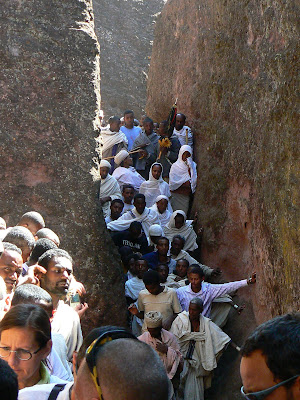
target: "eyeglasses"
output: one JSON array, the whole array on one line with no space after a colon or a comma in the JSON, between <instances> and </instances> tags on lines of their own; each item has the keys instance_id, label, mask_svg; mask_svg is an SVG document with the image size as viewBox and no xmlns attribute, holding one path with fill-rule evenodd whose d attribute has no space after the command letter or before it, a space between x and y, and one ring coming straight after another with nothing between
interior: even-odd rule
<instances>
[{"instance_id":1,"label":"eyeglasses","mask_svg":"<svg viewBox=\"0 0 300 400\"><path fill-rule=\"evenodd\" d=\"M138 340L135 335L134 335L124 329L120 328L118 329L112 329L105 332L92 342L90 346L86 349L86 362L90 371L92 378L98 392L99 398L103 400L102 391L100 386L96 363L97 353L100 347L106 343L117 339L124 338L128 338Z\"/></svg>"},{"instance_id":2,"label":"eyeglasses","mask_svg":"<svg viewBox=\"0 0 300 400\"><path fill-rule=\"evenodd\" d=\"M34 351L36 352L31 352L27 350L24 349L12 350L8 347L0 347L0 357L3 358L7 358L9 357L11 353L15 353L17 357L18 358L23 361L27 361L31 359L33 356L33 355L38 353L42 348L41 346L38 350Z\"/></svg>"},{"instance_id":3,"label":"eyeglasses","mask_svg":"<svg viewBox=\"0 0 300 400\"><path fill-rule=\"evenodd\" d=\"M281 386L282 386L294 380L298 377L300 376L300 375L296 375L271 387L264 390L252 393L244 393L244 387L241 387L241 394L248 400L263 400L271 393Z\"/></svg>"}]
</instances>

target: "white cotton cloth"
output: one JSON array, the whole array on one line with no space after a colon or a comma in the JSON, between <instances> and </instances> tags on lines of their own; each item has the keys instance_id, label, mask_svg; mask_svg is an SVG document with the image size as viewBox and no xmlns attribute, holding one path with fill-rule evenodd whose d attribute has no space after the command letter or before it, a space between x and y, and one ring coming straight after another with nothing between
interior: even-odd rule
<instances>
[{"instance_id":1,"label":"white cotton cloth","mask_svg":"<svg viewBox=\"0 0 300 400\"><path fill-rule=\"evenodd\" d=\"M133 299L133 300L137 300L140 291L145 289L145 285L142 279L141 279L136 276L130 279L125 282L125 296L127 296Z\"/></svg>"},{"instance_id":2,"label":"white cotton cloth","mask_svg":"<svg viewBox=\"0 0 300 400\"><path fill-rule=\"evenodd\" d=\"M163 236L163 231L161 225L156 224L152 225L149 229L149 234L150 236L159 237Z\"/></svg>"},{"instance_id":3,"label":"white cotton cloth","mask_svg":"<svg viewBox=\"0 0 300 400\"><path fill-rule=\"evenodd\" d=\"M123 149L117 153L114 158L115 163L118 165L120 165L122 162L123 161L129 156L129 153L124 149Z\"/></svg>"},{"instance_id":4,"label":"white cotton cloth","mask_svg":"<svg viewBox=\"0 0 300 400\"><path fill-rule=\"evenodd\" d=\"M193 220L187 220L185 212L181 210L178 210L173 212L168 223L164 228L164 233L167 238L171 241L175 235L182 235L185 239L185 244L183 250L188 251L192 251L198 248L198 246L196 242L197 236L193 228ZM184 217L184 222L183 226L179 229L175 228L175 217L179 214Z\"/></svg>"},{"instance_id":5,"label":"white cotton cloth","mask_svg":"<svg viewBox=\"0 0 300 400\"><path fill-rule=\"evenodd\" d=\"M151 207L151 209L157 212L162 228L164 228L169 221L172 214L172 210L168 197L163 195L157 196L155 204ZM168 200L168 207L164 213L160 213L159 211L156 203L161 200L162 199Z\"/></svg>"},{"instance_id":6,"label":"white cotton cloth","mask_svg":"<svg viewBox=\"0 0 300 400\"><path fill-rule=\"evenodd\" d=\"M119 218L115 221L112 221L107 224L107 228L112 231L123 231L129 228L131 223L135 221L141 222L145 235L149 238L149 228L154 224L159 224L159 220L158 215L155 211L146 207L143 213L140 215L134 206L134 209L125 213Z\"/></svg>"},{"instance_id":7,"label":"white cotton cloth","mask_svg":"<svg viewBox=\"0 0 300 400\"><path fill-rule=\"evenodd\" d=\"M111 169L111 165L107 160L103 159L102 159L100 163L100 167L99 165L100 169L101 167L105 167L109 169L109 170Z\"/></svg>"},{"instance_id":8,"label":"white cotton cloth","mask_svg":"<svg viewBox=\"0 0 300 400\"><path fill-rule=\"evenodd\" d=\"M127 168L119 166L114 171L112 175L118 182L119 185L122 190L123 185L127 184L131 184L137 192L139 191L141 184L146 180L134 169L136 168L132 167Z\"/></svg>"},{"instance_id":9,"label":"white cotton cloth","mask_svg":"<svg viewBox=\"0 0 300 400\"><path fill-rule=\"evenodd\" d=\"M186 161L182 161L182 156L187 150L192 156L192 150L190 146L184 144L180 149L177 161L171 166L169 178L169 187L171 191L175 191L186 182L190 180L192 193L194 193L196 188L197 182L197 176L196 163L192 159L192 157L188 157Z\"/></svg>"},{"instance_id":10,"label":"white cotton cloth","mask_svg":"<svg viewBox=\"0 0 300 400\"><path fill-rule=\"evenodd\" d=\"M108 174L106 178L104 179L100 179L100 188L99 197L100 199L108 196L111 197L111 200L118 199L122 199L122 196L118 182L114 177L109 174ZM110 206L111 202L110 201L103 203L102 207L104 218L108 217L110 214Z\"/></svg>"},{"instance_id":11,"label":"white cotton cloth","mask_svg":"<svg viewBox=\"0 0 300 400\"><path fill-rule=\"evenodd\" d=\"M193 134L190 128L191 127L185 126L180 130L176 130L176 128L174 128L173 133L178 139L181 145L181 146L186 145L192 146L190 147L193 148ZM186 129L188 129L188 143L186 143Z\"/></svg>"},{"instance_id":12,"label":"white cotton cloth","mask_svg":"<svg viewBox=\"0 0 300 400\"><path fill-rule=\"evenodd\" d=\"M171 195L168 183L164 181L162 177L162 172L158 180L154 178L152 173L152 169L155 165L159 165L161 168L163 173L163 167L161 163L153 163L150 169L148 182L147 180L141 184L139 192L145 195L146 201L146 205L147 207L151 207L156 203L158 195L163 195L167 197L168 201L168 205L169 203L169 199Z\"/></svg>"},{"instance_id":13,"label":"white cotton cloth","mask_svg":"<svg viewBox=\"0 0 300 400\"><path fill-rule=\"evenodd\" d=\"M133 204L129 204L125 203L124 198L122 199L124 203L124 205L123 210L121 214L122 215L128 211L132 210L134 207L134 205Z\"/></svg>"},{"instance_id":14,"label":"white cotton cloth","mask_svg":"<svg viewBox=\"0 0 300 400\"><path fill-rule=\"evenodd\" d=\"M122 143L122 142L127 145L128 145L128 141L125 134L122 131L116 132L110 130L109 126L108 126L104 128L101 128L101 132L100 134L102 138L102 141L103 145L101 149L102 151L103 152L112 147L116 144Z\"/></svg>"}]
</instances>

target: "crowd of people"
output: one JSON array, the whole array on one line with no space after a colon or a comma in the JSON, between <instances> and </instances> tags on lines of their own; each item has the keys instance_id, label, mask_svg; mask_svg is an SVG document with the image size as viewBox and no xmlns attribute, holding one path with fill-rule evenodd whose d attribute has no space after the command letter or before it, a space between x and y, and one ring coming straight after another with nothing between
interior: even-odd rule
<instances>
[{"instance_id":1,"label":"crowd of people","mask_svg":"<svg viewBox=\"0 0 300 400\"><path fill-rule=\"evenodd\" d=\"M256 273L241 281L218 284L212 282L222 271L202 264L199 260L197 218L189 219L192 198L197 182L196 164L193 160L193 134L185 124L186 119L183 114L177 114L174 130L169 133L167 121L156 124L146 116L136 126L133 111L125 111L123 121L117 117L110 117L108 126L101 130L102 156L99 168L99 199L108 230L120 254L123 266L124 295L127 302L128 328L110 326L96 327L83 339L80 320L88 311L88 305L79 299L86 292L83 283L77 281L73 272L74 263L70 254L60 247L60 237L46 226L43 216L35 211L26 212L15 226L7 227L4 219L0 218L0 397L4 400L56 400L102 400L205 400L205 389L210 388L217 361L230 343L237 351L241 350L222 329L227 321L230 309L240 309L233 301L232 294L239 289L256 283ZM278 318L259 327L242 348L241 374L244 385L240 392L247 399L257 399L274 391L281 393L281 400L300 400L299 362L300 350L300 317L296 314ZM278 358L284 359L283 364L271 357L270 346L277 346ZM282 347L289 347L283 354L278 353ZM255 362L262 366L255 370Z\"/></svg>"}]
</instances>

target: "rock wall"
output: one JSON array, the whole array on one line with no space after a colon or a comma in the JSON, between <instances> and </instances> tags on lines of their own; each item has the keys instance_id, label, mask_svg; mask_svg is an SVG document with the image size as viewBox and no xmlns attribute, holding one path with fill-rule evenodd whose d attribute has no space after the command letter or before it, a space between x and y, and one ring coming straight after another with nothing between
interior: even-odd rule
<instances>
[{"instance_id":1,"label":"rock wall","mask_svg":"<svg viewBox=\"0 0 300 400\"><path fill-rule=\"evenodd\" d=\"M246 309L240 317L233 319L228 329L234 340L240 344L255 325L276 315L299 309L300 276L298 267L300 259L299 244L299 137L296 110L297 55L298 45L296 16L299 12L295 1L224 1L169 0L157 22L149 74L148 87L147 113L156 120L165 119L174 101L178 97L178 110L188 115L188 123L195 132L195 158L198 164L198 185L192 209L198 212L204 230L202 250L203 261L208 264L221 267L225 280L242 279L253 270L257 270L258 282L254 287L241 290L237 302L246 304ZM235 373L229 380L224 379L212 398L225 400L239 398L238 360L227 366L227 376L231 365Z\"/></svg>"},{"instance_id":2,"label":"rock wall","mask_svg":"<svg viewBox=\"0 0 300 400\"><path fill-rule=\"evenodd\" d=\"M165 0L93 0L95 18L95 30L101 46L101 93L102 101L101 106L104 111L106 121L109 116L114 115L122 116L126 109L133 109L138 118L143 114L146 102L146 83L152 47L156 15L162 10Z\"/></svg>"},{"instance_id":3,"label":"rock wall","mask_svg":"<svg viewBox=\"0 0 300 400\"><path fill-rule=\"evenodd\" d=\"M14 0L8 2L0 0L0 25L6 29L0 30L0 122L0 175L1 187L0 204L1 216L7 220L9 226L14 225L25 211L36 210L44 216L47 225L61 237L61 247L69 251L75 260L75 275L85 284L88 294L86 299L90 307L84 322L85 330L107 323L122 324L126 322L121 269L118 255L106 230L101 210L97 208L96 191L90 172L95 151L95 139L94 126L99 124L100 90L99 46L94 30L92 5L90 0L68 0L58 3L41 0L24 1Z\"/></svg>"}]
</instances>

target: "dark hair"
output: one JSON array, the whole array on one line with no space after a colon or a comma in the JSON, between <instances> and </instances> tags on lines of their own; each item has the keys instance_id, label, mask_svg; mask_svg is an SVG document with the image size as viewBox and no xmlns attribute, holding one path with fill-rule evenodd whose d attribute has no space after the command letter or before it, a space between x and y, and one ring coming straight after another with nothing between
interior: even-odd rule
<instances>
[{"instance_id":1,"label":"dark hair","mask_svg":"<svg viewBox=\"0 0 300 400\"><path fill-rule=\"evenodd\" d=\"M29 304L19 304L12 308L8 311L0 322L0 336L3 331L13 328L17 327L24 328L29 328L34 331L35 339L40 347L44 347L51 338L51 327L49 317L44 309L37 305Z\"/></svg>"},{"instance_id":2,"label":"dark hair","mask_svg":"<svg viewBox=\"0 0 300 400\"><path fill-rule=\"evenodd\" d=\"M0 394L1 400L17 400L18 396L18 380L17 375L8 364L6 361L0 358Z\"/></svg>"},{"instance_id":3,"label":"dark hair","mask_svg":"<svg viewBox=\"0 0 300 400\"><path fill-rule=\"evenodd\" d=\"M138 221L133 221L130 225L129 229L130 231L135 230L142 230L142 224Z\"/></svg>"},{"instance_id":4,"label":"dark hair","mask_svg":"<svg viewBox=\"0 0 300 400\"><path fill-rule=\"evenodd\" d=\"M166 237L162 236L158 238L157 243L158 245L158 242L163 241L161 240L166 241L169 243L169 239Z\"/></svg>"},{"instance_id":5,"label":"dark hair","mask_svg":"<svg viewBox=\"0 0 300 400\"><path fill-rule=\"evenodd\" d=\"M146 203L145 196L146 195L139 193L134 196L134 201L140 198L144 200Z\"/></svg>"},{"instance_id":6,"label":"dark hair","mask_svg":"<svg viewBox=\"0 0 300 400\"><path fill-rule=\"evenodd\" d=\"M134 117L134 112L131 110L126 110L124 113L124 118L125 116L125 115L129 114L133 114Z\"/></svg>"},{"instance_id":7,"label":"dark hair","mask_svg":"<svg viewBox=\"0 0 300 400\"><path fill-rule=\"evenodd\" d=\"M40 226L43 228L45 227L45 223L43 218L41 214L35 211L32 211L24 213L20 219L19 224L25 222L25 223L30 222L34 223L35 225Z\"/></svg>"},{"instance_id":8,"label":"dark hair","mask_svg":"<svg viewBox=\"0 0 300 400\"><path fill-rule=\"evenodd\" d=\"M143 279L143 281L145 285L158 284L160 283L160 278L158 272L153 270L149 270L144 274Z\"/></svg>"},{"instance_id":9,"label":"dark hair","mask_svg":"<svg viewBox=\"0 0 300 400\"><path fill-rule=\"evenodd\" d=\"M24 250L28 247L30 249L34 248L35 241L34 237L30 231L25 227L21 226L16 226L12 228L11 228L4 238L3 241L8 242L14 244L22 250Z\"/></svg>"},{"instance_id":10,"label":"dark hair","mask_svg":"<svg viewBox=\"0 0 300 400\"><path fill-rule=\"evenodd\" d=\"M160 264L156 267L156 271L158 271L158 269L162 267L168 270L169 272L169 266L166 264Z\"/></svg>"},{"instance_id":11,"label":"dark hair","mask_svg":"<svg viewBox=\"0 0 300 400\"><path fill-rule=\"evenodd\" d=\"M132 258L133 259L136 261L141 258L135 253L132 253L128 255L124 258L123 262L126 268L127 267L129 266L129 262Z\"/></svg>"},{"instance_id":12,"label":"dark hair","mask_svg":"<svg viewBox=\"0 0 300 400\"><path fill-rule=\"evenodd\" d=\"M183 236L176 234L178 235L175 235L173 236L172 241L174 241L174 239L178 239L182 241L182 247L184 247L186 240Z\"/></svg>"},{"instance_id":13,"label":"dark hair","mask_svg":"<svg viewBox=\"0 0 300 400\"><path fill-rule=\"evenodd\" d=\"M13 306L15 306L19 304L35 304L38 302L43 302L47 303L52 304L52 299L50 295L47 291L36 285L32 284L24 284L17 287L14 293L11 304Z\"/></svg>"},{"instance_id":14,"label":"dark hair","mask_svg":"<svg viewBox=\"0 0 300 400\"><path fill-rule=\"evenodd\" d=\"M43 267L47 270L48 268L48 266L51 260L56 257L63 257L69 260L72 264L73 267L73 260L72 258L67 251L58 248L54 248L45 252L38 260L38 264Z\"/></svg>"},{"instance_id":15,"label":"dark hair","mask_svg":"<svg viewBox=\"0 0 300 400\"><path fill-rule=\"evenodd\" d=\"M187 269L189 266L189 261L186 259L182 258L178 260L177 259L176 266L179 261L184 261L187 265ZM194 266L198 264L193 264Z\"/></svg>"},{"instance_id":16,"label":"dark hair","mask_svg":"<svg viewBox=\"0 0 300 400\"><path fill-rule=\"evenodd\" d=\"M123 184L122 191L123 193L125 190L126 189L133 189L134 191L134 187L130 184L125 184L124 186Z\"/></svg>"},{"instance_id":17,"label":"dark hair","mask_svg":"<svg viewBox=\"0 0 300 400\"><path fill-rule=\"evenodd\" d=\"M299 374L300 372L300 313L298 312L277 317L264 323L256 328L247 339L241 350L241 355L244 357L249 357L255 350L260 350L266 359L266 363L271 372L272 372L275 379L285 380Z\"/></svg>"},{"instance_id":18,"label":"dark hair","mask_svg":"<svg viewBox=\"0 0 300 400\"><path fill-rule=\"evenodd\" d=\"M17 252L20 255L22 255L22 250L20 248L13 244L8 242L2 242L4 250L13 251Z\"/></svg>"},{"instance_id":19,"label":"dark hair","mask_svg":"<svg viewBox=\"0 0 300 400\"><path fill-rule=\"evenodd\" d=\"M46 238L42 238L37 240L29 258L29 262L34 262L36 263L41 256L43 254L48 250L52 249L57 248L57 245L51 240Z\"/></svg>"},{"instance_id":20,"label":"dark hair","mask_svg":"<svg viewBox=\"0 0 300 400\"><path fill-rule=\"evenodd\" d=\"M118 203L122 204L122 206L124 206L124 202L120 199L116 198L118 199L115 199L111 201L111 205L115 205L113 204Z\"/></svg>"},{"instance_id":21,"label":"dark hair","mask_svg":"<svg viewBox=\"0 0 300 400\"><path fill-rule=\"evenodd\" d=\"M201 278L204 277L205 277L205 275L203 271L199 265L197 264L193 264L188 268L190 268L189 273L198 274Z\"/></svg>"},{"instance_id":22,"label":"dark hair","mask_svg":"<svg viewBox=\"0 0 300 400\"><path fill-rule=\"evenodd\" d=\"M111 116L108 121L109 125L110 124L113 122L120 122L120 118L116 116Z\"/></svg>"},{"instance_id":23,"label":"dark hair","mask_svg":"<svg viewBox=\"0 0 300 400\"><path fill-rule=\"evenodd\" d=\"M143 123L143 124L148 123L152 123L153 125L153 120L149 117L145 117Z\"/></svg>"},{"instance_id":24,"label":"dark hair","mask_svg":"<svg viewBox=\"0 0 300 400\"><path fill-rule=\"evenodd\" d=\"M176 116L180 115L184 118L184 122L186 119L186 115L182 113L177 113L177 115Z\"/></svg>"}]
</instances>

